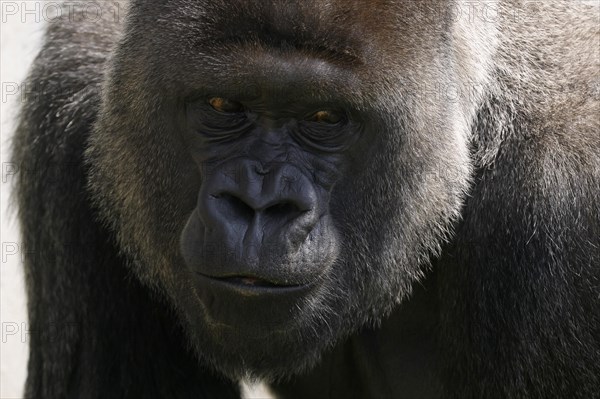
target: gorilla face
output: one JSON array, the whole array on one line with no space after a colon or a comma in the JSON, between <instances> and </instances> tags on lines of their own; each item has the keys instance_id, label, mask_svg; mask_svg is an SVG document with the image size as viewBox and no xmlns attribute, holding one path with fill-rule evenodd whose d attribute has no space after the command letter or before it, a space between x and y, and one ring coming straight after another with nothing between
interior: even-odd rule
<instances>
[{"instance_id":1,"label":"gorilla face","mask_svg":"<svg viewBox=\"0 0 600 399\"><path fill-rule=\"evenodd\" d=\"M184 1L138 2L130 13L122 40L115 53L98 120L86 156L91 169L90 190L103 217L112 228L139 278L164 293L177 311L198 354L232 378L248 373L268 378L287 375L312 365L329 345L365 323L378 321L409 293L411 284L422 275L428 256L435 251L458 213L469 174L466 121L471 110L461 107L462 101L448 102L432 88L447 86L461 78L447 33L449 22L430 6L414 2L381 6L387 9L368 25L360 14L346 11L370 9L356 2L331 2L331 8L318 7L309 1L265 6L263 2L190 2ZM146 21L148 15L165 17Z\"/></svg>"},{"instance_id":2,"label":"gorilla face","mask_svg":"<svg viewBox=\"0 0 600 399\"><path fill-rule=\"evenodd\" d=\"M249 331L267 323L273 326L290 323L289 317L299 301L318 286L338 256L339 242L329 209L331 190L345 168L346 154L359 132L358 124L347 114L347 110L330 108L338 104L315 104L296 98L285 103L276 101L280 96L269 92L249 97L239 95L235 101L217 97L207 99L203 96L185 105L185 139L189 144L189 154L194 161L202 177L196 207L189 217L181 236L181 252L188 268L197 275L198 291L209 319L231 325L250 325ZM237 313L243 307L249 310L243 316ZM264 328L258 328L255 334L264 334ZM281 302L272 310L273 302Z\"/></svg>"},{"instance_id":3,"label":"gorilla face","mask_svg":"<svg viewBox=\"0 0 600 399\"><path fill-rule=\"evenodd\" d=\"M329 210L331 190L343 170L344 156L358 132L358 126L346 114L346 110L320 109L303 101L279 104L270 100L277 95L268 93L239 103L217 97L207 100L203 98L186 104L186 134L191 154L202 177L196 208L189 218L182 235L182 253L187 265L201 277L201 281L213 280L260 294L264 290L293 291L316 282L337 257L339 250L337 235Z\"/></svg>"}]
</instances>

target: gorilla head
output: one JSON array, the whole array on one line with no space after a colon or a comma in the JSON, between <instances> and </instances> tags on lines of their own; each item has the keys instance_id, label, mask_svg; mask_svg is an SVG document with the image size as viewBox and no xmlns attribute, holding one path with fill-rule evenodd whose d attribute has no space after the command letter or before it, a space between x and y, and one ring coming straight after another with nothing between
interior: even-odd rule
<instances>
[{"instance_id":1,"label":"gorilla head","mask_svg":"<svg viewBox=\"0 0 600 399\"><path fill-rule=\"evenodd\" d=\"M436 253L457 214L472 171L468 155L468 122L474 111L462 97L450 102L438 90L471 79L483 84L487 48L479 47L477 55L462 50L466 34L450 40L449 33L460 29L436 2L382 2L376 19L360 1L302 2L224 1L141 1L134 2L109 70L100 111L86 158L91 170L90 188L107 223L114 229L139 278L166 293L184 321L192 345L200 355L229 376L238 378L248 372L264 377L285 376L314 364L323 350L366 323L376 323L410 292L411 285L423 275L429 254ZM469 69L478 57L478 75Z\"/></svg>"}]
</instances>

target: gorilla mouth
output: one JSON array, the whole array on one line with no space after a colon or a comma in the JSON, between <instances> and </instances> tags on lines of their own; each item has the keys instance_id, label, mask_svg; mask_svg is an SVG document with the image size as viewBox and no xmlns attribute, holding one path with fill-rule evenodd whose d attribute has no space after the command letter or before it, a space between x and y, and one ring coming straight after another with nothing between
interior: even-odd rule
<instances>
[{"instance_id":1,"label":"gorilla mouth","mask_svg":"<svg viewBox=\"0 0 600 399\"><path fill-rule=\"evenodd\" d=\"M290 285L282 284L274 282L251 276L233 276L231 277L219 278L219 280L232 284L247 286L266 287L270 288L277 287L298 287L298 285Z\"/></svg>"},{"instance_id":2,"label":"gorilla mouth","mask_svg":"<svg viewBox=\"0 0 600 399\"><path fill-rule=\"evenodd\" d=\"M203 316L209 323L214 334L222 334L224 330L243 332L246 337L253 336L266 336L271 334L275 331L289 330L294 323L295 315L299 314L303 301L315 287L315 283L311 282L307 283L285 284L285 280L280 280L273 278L264 279L264 276L253 273L235 273L212 276L205 274L197 273L197 295L203 305Z\"/></svg>"},{"instance_id":3,"label":"gorilla mouth","mask_svg":"<svg viewBox=\"0 0 600 399\"><path fill-rule=\"evenodd\" d=\"M250 275L236 275L221 277L211 276L200 273L196 273L203 279L238 291L252 293L266 293L273 292L294 291L300 289L307 289L311 284L289 284L265 279Z\"/></svg>"}]
</instances>

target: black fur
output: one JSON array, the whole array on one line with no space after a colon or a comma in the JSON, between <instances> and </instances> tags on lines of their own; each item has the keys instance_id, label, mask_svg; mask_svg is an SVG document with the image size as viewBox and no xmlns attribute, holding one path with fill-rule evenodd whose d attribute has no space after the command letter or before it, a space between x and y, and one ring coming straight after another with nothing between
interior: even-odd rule
<instances>
[{"instance_id":1,"label":"black fur","mask_svg":"<svg viewBox=\"0 0 600 399\"><path fill-rule=\"evenodd\" d=\"M555 0L536 4L512 0L497 2L498 19L457 18L446 1L419 2L313 1L138 1L127 4L102 3L103 19L66 21L51 25L28 81L36 90L23 107L13 154L22 171L17 188L20 217L27 249L26 269L32 337L26 395L33 398L193 397L210 398L240 397L236 381L245 376L271 379L275 391L285 398L599 398L600 374L600 41L598 9ZM331 263L263 262L259 277L287 280L318 274L314 287L298 299L279 296L241 297L230 292L205 297L179 239L200 244L197 233L186 233L202 203L198 199L215 169L197 161L200 145L190 144L183 109L197 95L237 97L251 92L272 97L274 109L289 100L334 104L355 111L361 133L350 149L334 154L307 151L284 161L297 168L317 164L303 190L327 190L320 200L330 221L320 245L331 245ZM222 159L247 153L216 146ZM202 271L216 263L214 254L206 249ZM219 304L218 323L208 315Z\"/></svg>"}]
</instances>

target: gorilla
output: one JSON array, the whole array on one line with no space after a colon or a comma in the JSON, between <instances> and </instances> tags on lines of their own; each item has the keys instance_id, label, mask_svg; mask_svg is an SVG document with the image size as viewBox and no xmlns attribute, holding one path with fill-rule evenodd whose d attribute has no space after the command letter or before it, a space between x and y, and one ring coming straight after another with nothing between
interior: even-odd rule
<instances>
[{"instance_id":1,"label":"gorilla","mask_svg":"<svg viewBox=\"0 0 600 399\"><path fill-rule=\"evenodd\" d=\"M127 2L78 3L51 22L28 81L35 89L23 104L12 157L21 170L16 191L26 250L26 273L32 334L26 395L33 398L239 398L241 379L266 380L279 398L600 398L600 31L598 8L563 0L475 2L377 0L131 0Z\"/></svg>"}]
</instances>

